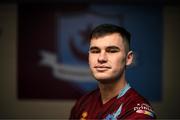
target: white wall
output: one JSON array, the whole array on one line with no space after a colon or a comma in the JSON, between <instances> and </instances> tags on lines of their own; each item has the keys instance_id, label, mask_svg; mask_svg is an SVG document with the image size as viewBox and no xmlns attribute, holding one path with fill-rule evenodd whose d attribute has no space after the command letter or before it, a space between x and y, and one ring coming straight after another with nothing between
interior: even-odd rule
<instances>
[{"instance_id":1,"label":"white wall","mask_svg":"<svg viewBox=\"0 0 180 120\"><path fill-rule=\"evenodd\" d=\"M17 21L17 7L14 3L14 5L0 5L0 31L3 33L0 33L0 118L68 118L69 113L71 108L75 101L62 101L58 100L54 101L40 100L18 100L17 97L17 63L17 26L18 28ZM180 48L179 44L180 38L180 13L180 7L170 6L166 6L164 9L164 35L163 70L163 101L159 103L153 103L155 110L160 118L180 118L180 109L179 111L180 103L180 94L178 93L180 81L180 53L179 55Z\"/></svg>"}]
</instances>

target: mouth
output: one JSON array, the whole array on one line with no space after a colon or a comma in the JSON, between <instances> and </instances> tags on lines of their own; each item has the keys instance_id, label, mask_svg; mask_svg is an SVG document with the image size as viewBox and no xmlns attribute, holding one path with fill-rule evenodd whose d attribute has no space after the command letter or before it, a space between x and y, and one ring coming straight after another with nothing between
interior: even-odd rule
<instances>
[{"instance_id":1,"label":"mouth","mask_svg":"<svg viewBox=\"0 0 180 120\"><path fill-rule=\"evenodd\" d=\"M111 68L108 66L96 66L94 67L97 71L102 72L109 70Z\"/></svg>"}]
</instances>

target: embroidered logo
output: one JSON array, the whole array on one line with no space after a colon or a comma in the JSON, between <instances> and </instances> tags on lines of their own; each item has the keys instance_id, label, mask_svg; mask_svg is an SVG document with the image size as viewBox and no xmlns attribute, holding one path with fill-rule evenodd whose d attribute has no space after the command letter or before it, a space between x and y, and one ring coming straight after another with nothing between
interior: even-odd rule
<instances>
[{"instance_id":1,"label":"embroidered logo","mask_svg":"<svg viewBox=\"0 0 180 120\"><path fill-rule=\"evenodd\" d=\"M88 114L87 112L83 112L81 116L81 119L79 120L86 120L86 118Z\"/></svg>"},{"instance_id":2,"label":"embroidered logo","mask_svg":"<svg viewBox=\"0 0 180 120\"><path fill-rule=\"evenodd\" d=\"M136 111L136 113L139 113L151 116L152 117L154 117L154 112L149 105L144 103L140 104L138 103L136 107L134 107L134 111Z\"/></svg>"}]
</instances>

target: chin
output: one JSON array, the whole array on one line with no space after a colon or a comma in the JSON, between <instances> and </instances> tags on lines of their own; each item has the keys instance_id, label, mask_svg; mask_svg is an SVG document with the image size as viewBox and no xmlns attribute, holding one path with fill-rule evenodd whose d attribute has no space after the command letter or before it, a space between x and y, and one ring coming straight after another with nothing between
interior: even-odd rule
<instances>
[{"instance_id":1,"label":"chin","mask_svg":"<svg viewBox=\"0 0 180 120\"><path fill-rule=\"evenodd\" d=\"M109 75L105 74L101 74L103 73L99 74L94 74L95 79L99 80L103 79L101 80L105 79L109 79L111 77Z\"/></svg>"},{"instance_id":2,"label":"chin","mask_svg":"<svg viewBox=\"0 0 180 120\"><path fill-rule=\"evenodd\" d=\"M106 76L94 76L94 78L98 81L102 83L108 83L112 82L113 78L114 77Z\"/></svg>"},{"instance_id":3,"label":"chin","mask_svg":"<svg viewBox=\"0 0 180 120\"><path fill-rule=\"evenodd\" d=\"M109 79L105 78L107 79L97 79L98 82L102 84L110 84L114 83L113 79Z\"/></svg>"}]
</instances>

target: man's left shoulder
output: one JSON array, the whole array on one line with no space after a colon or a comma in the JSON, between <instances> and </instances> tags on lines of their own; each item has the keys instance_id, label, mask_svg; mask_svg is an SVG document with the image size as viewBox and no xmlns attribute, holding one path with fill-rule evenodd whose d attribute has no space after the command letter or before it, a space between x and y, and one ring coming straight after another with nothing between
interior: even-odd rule
<instances>
[{"instance_id":1,"label":"man's left shoulder","mask_svg":"<svg viewBox=\"0 0 180 120\"><path fill-rule=\"evenodd\" d=\"M154 111L151 105L147 99L142 96L137 92L133 89L131 88L124 97L125 97L124 100L124 106L123 104L124 108L123 106L124 110L123 108L124 113L126 113L126 115L129 114L128 116L131 117L142 117L142 119L145 118L156 118L155 112Z\"/></svg>"},{"instance_id":2,"label":"man's left shoulder","mask_svg":"<svg viewBox=\"0 0 180 120\"><path fill-rule=\"evenodd\" d=\"M127 92L123 97L124 97L124 101L129 102L133 104L134 103L135 104L141 102L142 102L146 103L150 105L149 101L135 90L136 89L130 88Z\"/></svg>"}]
</instances>

